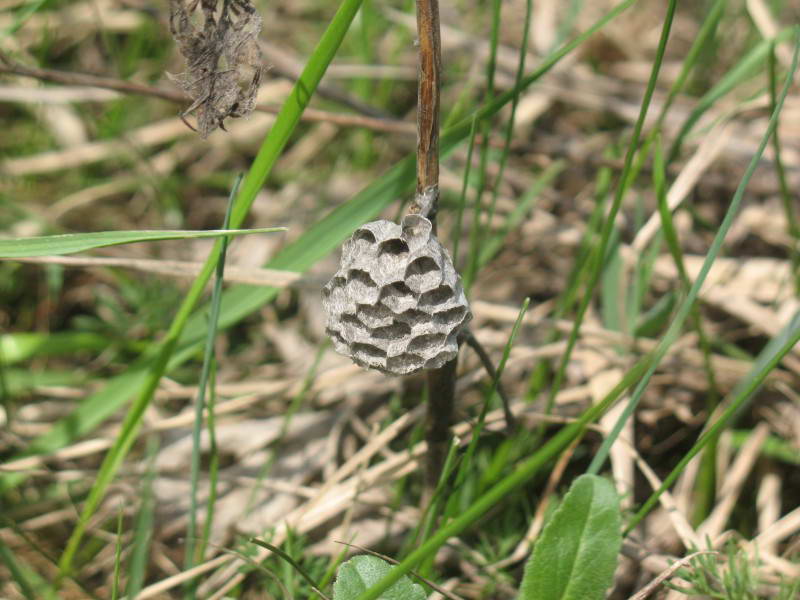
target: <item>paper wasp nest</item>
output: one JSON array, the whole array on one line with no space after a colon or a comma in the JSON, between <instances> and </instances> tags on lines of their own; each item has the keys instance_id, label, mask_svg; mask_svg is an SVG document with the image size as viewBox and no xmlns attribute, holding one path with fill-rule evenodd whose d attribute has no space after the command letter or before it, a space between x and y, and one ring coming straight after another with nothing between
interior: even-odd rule
<instances>
[{"instance_id":1,"label":"paper wasp nest","mask_svg":"<svg viewBox=\"0 0 800 600\"><path fill-rule=\"evenodd\" d=\"M433 234L431 221L419 215L412 214L404 217L400 225L386 220L370 222L359 228L343 246L340 268L323 290L323 305L327 315L326 330L338 352L350 357L359 365L395 375L405 375L424 369L438 368L456 357L458 349L457 334L472 317L459 277L447 252Z\"/></svg>"}]
</instances>

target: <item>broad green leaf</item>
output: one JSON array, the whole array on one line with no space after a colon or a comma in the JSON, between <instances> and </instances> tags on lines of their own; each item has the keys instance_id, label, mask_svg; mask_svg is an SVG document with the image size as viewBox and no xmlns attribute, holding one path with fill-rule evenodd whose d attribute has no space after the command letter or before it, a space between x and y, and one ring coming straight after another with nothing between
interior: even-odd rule
<instances>
[{"instance_id":1,"label":"broad green leaf","mask_svg":"<svg viewBox=\"0 0 800 600\"><path fill-rule=\"evenodd\" d=\"M20 258L69 254L103 247L140 242L200 238L216 238L224 236L234 236L258 233L267 233L287 230L283 227L274 227L270 228L196 231L157 230L129 231L112 231L7 239L0 239L0 258Z\"/></svg>"},{"instance_id":2,"label":"broad green leaf","mask_svg":"<svg viewBox=\"0 0 800 600\"><path fill-rule=\"evenodd\" d=\"M389 563L377 557L369 555L359 555L342 564L339 568L337 578L334 584L333 593L334 600L355 600L360 594L368 589L390 572L393 568ZM379 596L378 600L425 600L427 596L421 586L412 582L408 577L403 576Z\"/></svg>"},{"instance_id":3,"label":"broad green leaf","mask_svg":"<svg viewBox=\"0 0 800 600\"><path fill-rule=\"evenodd\" d=\"M606 590L612 583L617 561L617 555L622 544L621 521L618 498L613 486L609 481L594 475L583 475L576 479L561 504L545 527L526 566L518 600L588 600L604 598Z\"/></svg>"}]
</instances>

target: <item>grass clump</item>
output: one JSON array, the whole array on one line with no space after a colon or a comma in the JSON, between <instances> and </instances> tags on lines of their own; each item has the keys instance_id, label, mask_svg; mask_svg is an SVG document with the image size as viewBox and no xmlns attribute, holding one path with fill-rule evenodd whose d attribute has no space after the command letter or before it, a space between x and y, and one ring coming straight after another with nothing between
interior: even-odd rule
<instances>
[{"instance_id":1,"label":"grass clump","mask_svg":"<svg viewBox=\"0 0 800 600\"><path fill-rule=\"evenodd\" d=\"M0 596L14 598L77 596L112 597L305 597L344 594L338 567L364 546L397 563L360 558L340 571L362 577L353 597L374 599L400 581L409 595L438 588L457 598L525 598L525 559L547 563L564 512L596 518L587 481L613 496L623 538L609 597L629 598L651 581L653 598L667 594L663 579L682 594L730 599L797 595L796 463L800 325L797 212L790 194L799 168L792 116L800 107L796 85L798 36L788 6L752 2L744 10L722 0L689 7L674 2L570 3L553 11L526 0L443 6L438 238L446 241L469 295L476 352L463 345L454 374L455 411L438 482L424 490L424 404L431 399L422 377L390 378L357 368L331 351L322 329L320 289L336 270L336 250L362 223L404 214L415 185L416 27L412 4L253 2L252 4L262 19L263 70L256 109L248 119L232 119L239 107L215 105L226 128L198 138L178 116L193 103L164 75L185 70L170 39L169 14L163 5L48 3L14 6L0 28L0 116L9 134L0 139L0 387L3 425L0 440ZM190 237L190 230L288 228L270 235ZM669 570L697 548L715 552ZM501 397L509 398L513 420L503 413ZM536 587L570 595L542 580ZM237 172L245 177L227 200Z\"/></svg>"}]
</instances>

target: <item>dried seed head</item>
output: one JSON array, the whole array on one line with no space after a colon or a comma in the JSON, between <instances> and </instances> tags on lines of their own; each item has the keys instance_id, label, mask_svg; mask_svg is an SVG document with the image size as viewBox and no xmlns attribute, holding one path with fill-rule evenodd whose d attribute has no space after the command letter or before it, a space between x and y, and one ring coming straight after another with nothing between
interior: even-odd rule
<instances>
[{"instance_id":1,"label":"dried seed head","mask_svg":"<svg viewBox=\"0 0 800 600\"><path fill-rule=\"evenodd\" d=\"M170 0L170 30L187 62L187 72L176 75L169 75L194 101L181 116L196 113L198 132L205 138L218 127L224 129L224 120L229 117L247 116L255 107L262 69L258 38L262 25L262 20L250 0L223 0L219 7L219 0ZM198 3L203 17L196 17ZM202 27L195 23L202 20Z\"/></svg>"},{"instance_id":2,"label":"dried seed head","mask_svg":"<svg viewBox=\"0 0 800 600\"><path fill-rule=\"evenodd\" d=\"M439 368L456 356L458 351L457 334L472 317L459 277L448 254L433 233L431 221L422 216L413 214L404 216L400 225L386 220L373 221L359 228L343 246L340 268L323 290L323 303L327 316L327 330L337 351L352 358L359 365L395 375L405 375L424 369Z\"/></svg>"}]
</instances>

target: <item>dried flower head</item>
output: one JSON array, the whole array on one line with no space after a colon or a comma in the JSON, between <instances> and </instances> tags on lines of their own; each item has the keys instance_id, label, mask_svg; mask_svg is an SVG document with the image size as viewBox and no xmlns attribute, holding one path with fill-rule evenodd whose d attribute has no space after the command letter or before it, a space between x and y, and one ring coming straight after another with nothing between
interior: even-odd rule
<instances>
[{"instance_id":1,"label":"dried flower head","mask_svg":"<svg viewBox=\"0 0 800 600\"><path fill-rule=\"evenodd\" d=\"M360 227L343 247L340 268L323 290L323 303L327 316L327 330L337 351L352 358L359 365L395 375L405 375L424 369L436 369L456 357L458 350L457 334L471 318L469 306L458 275L447 252L433 233L431 221L422 216L414 214L404 216L400 225L386 220L375 221Z\"/></svg>"},{"instance_id":2,"label":"dried flower head","mask_svg":"<svg viewBox=\"0 0 800 600\"><path fill-rule=\"evenodd\" d=\"M170 0L170 30L187 62L187 72L170 76L195 101L181 116L196 112L197 129L203 138L219 127L224 130L224 118L239 117L249 114L254 108L261 75L261 56L257 39L263 23L250 0L222 0L221 9L217 8L219 0ZM202 14L202 29L191 22L199 3Z\"/></svg>"}]
</instances>

